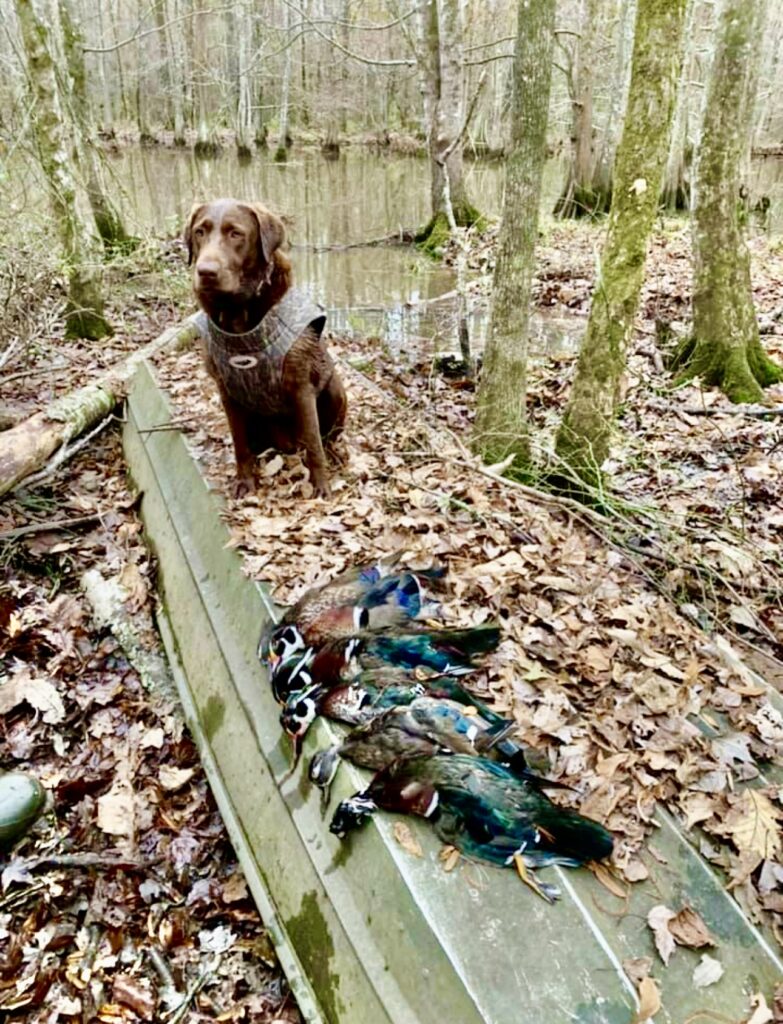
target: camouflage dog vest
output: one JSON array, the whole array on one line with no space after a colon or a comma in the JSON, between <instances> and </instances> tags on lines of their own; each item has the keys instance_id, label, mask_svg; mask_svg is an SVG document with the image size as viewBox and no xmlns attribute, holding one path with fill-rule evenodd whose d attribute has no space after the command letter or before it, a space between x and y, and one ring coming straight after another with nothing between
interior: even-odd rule
<instances>
[{"instance_id":1,"label":"camouflage dog vest","mask_svg":"<svg viewBox=\"0 0 783 1024\"><path fill-rule=\"evenodd\" d=\"M278 415L292 411L282 389L284 361L293 344L308 327L319 338L327 321L324 311L299 290L291 289L276 305L269 310L257 326L248 332L237 334L223 331L202 311L195 318L199 331L225 390L234 401L262 415Z\"/></svg>"}]
</instances>

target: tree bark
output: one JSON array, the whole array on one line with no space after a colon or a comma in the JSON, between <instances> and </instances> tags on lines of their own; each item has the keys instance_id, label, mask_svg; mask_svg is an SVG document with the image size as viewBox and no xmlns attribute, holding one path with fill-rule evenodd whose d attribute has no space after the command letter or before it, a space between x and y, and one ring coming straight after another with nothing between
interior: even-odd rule
<instances>
[{"instance_id":1,"label":"tree bark","mask_svg":"<svg viewBox=\"0 0 783 1024\"><path fill-rule=\"evenodd\" d=\"M425 105L427 117L431 183L431 219L416 237L417 244L432 252L442 245L450 234L444 194L447 174L452 209L457 226L469 226L480 219L479 211L470 203L464 182L462 141L455 143L464 127L463 22L463 0L424 0L420 10L423 42L422 53Z\"/></svg>"},{"instance_id":2,"label":"tree bark","mask_svg":"<svg viewBox=\"0 0 783 1024\"><path fill-rule=\"evenodd\" d=\"M70 149L56 69L52 55L50 28L38 16L31 0L16 0L16 9L32 87L36 101L36 114L33 125L39 160L48 186L49 198L69 275L66 332L67 336L98 339L113 332L103 315L103 302L98 274L95 269L95 254L90 231L79 214L76 191L76 176L69 160Z\"/></svg>"},{"instance_id":3,"label":"tree bark","mask_svg":"<svg viewBox=\"0 0 783 1024\"><path fill-rule=\"evenodd\" d=\"M681 58L686 0L639 0L628 106L613 175L614 184L610 216L586 332L569 401L557 437L557 451L579 477L593 484L600 482L601 467L607 455L620 393L620 384L641 291L648 240L656 214L666 158Z\"/></svg>"},{"instance_id":4,"label":"tree bark","mask_svg":"<svg viewBox=\"0 0 783 1024\"><path fill-rule=\"evenodd\" d=\"M185 109L186 105L192 114L192 78L188 67L186 42L183 23L178 23L166 26L167 49L173 56L173 78L172 97L174 141L175 146L184 146L186 142L185 129L186 120ZM173 6L166 4L163 13L169 20L178 16L179 10L177 2L173 0Z\"/></svg>"},{"instance_id":5,"label":"tree bark","mask_svg":"<svg viewBox=\"0 0 783 1024\"><path fill-rule=\"evenodd\" d=\"M245 2L241 2L233 12L236 28L237 48L238 52L237 63L236 116L235 133L237 153L240 160L249 160L252 155L251 137L252 133L252 84L250 70L250 49L253 36L252 15L251 7Z\"/></svg>"},{"instance_id":6,"label":"tree bark","mask_svg":"<svg viewBox=\"0 0 783 1024\"><path fill-rule=\"evenodd\" d=\"M104 187L101 158L93 139L88 109L86 75L82 36L78 24L74 0L60 0L59 10L63 32L64 51L70 79L72 115L78 129L75 135L81 138L80 156L85 167L86 188L97 229L108 252L130 247L134 242L126 232L120 216Z\"/></svg>"},{"instance_id":7,"label":"tree bark","mask_svg":"<svg viewBox=\"0 0 783 1024\"><path fill-rule=\"evenodd\" d=\"M278 140L274 155L275 162L286 162L288 155L288 149L290 144L289 131L289 108L291 69L291 47L288 29L290 22L290 11L287 5L284 5L284 22L287 44L284 55L284 63L282 81L279 119Z\"/></svg>"},{"instance_id":8,"label":"tree bark","mask_svg":"<svg viewBox=\"0 0 783 1024\"><path fill-rule=\"evenodd\" d=\"M686 18L684 53L673 120L670 148L664 178L662 201L666 208L672 211L689 209L691 187L690 176L693 155L690 137L692 94L692 82L698 79L699 64L697 24L696 19L698 0L688 0Z\"/></svg>"},{"instance_id":9,"label":"tree bark","mask_svg":"<svg viewBox=\"0 0 783 1024\"><path fill-rule=\"evenodd\" d=\"M606 211L608 205L603 197L598 195L594 187L593 175L595 164L593 133L593 94L596 42L603 20L600 16L605 6L599 7L599 0L584 0L580 28L581 34L575 45L571 88L573 145L570 165L563 192L555 207L555 215L568 218L579 218Z\"/></svg>"},{"instance_id":10,"label":"tree bark","mask_svg":"<svg viewBox=\"0 0 783 1024\"><path fill-rule=\"evenodd\" d=\"M602 213L610 208L612 192L612 173L626 105L631 63L628 56L632 48L636 7L636 0L619 0L617 8L617 25L612 76L611 99L607 112L600 148L598 152L593 179L593 187L602 198Z\"/></svg>"},{"instance_id":11,"label":"tree bark","mask_svg":"<svg viewBox=\"0 0 783 1024\"><path fill-rule=\"evenodd\" d=\"M180 348L197 339L199 335L196 325L189 319L167 331L131 355L122 363L101 375L95 382L55 400L44 410L0 434L0 496L17 486L32 473L44 466L51 455L63 444L75 438L109 414L124 395L127 384L138 364L164 348Z\"/></svg>"},{"instance_id":12,"label":"tree bark","mask_svg":"<svg viewBox=\"0 0 783 1024\"><path fill-rule=\"evenodd\" d=\"M491 320L479 390L473 443L486 462L497 463L513 453L519 461L527 461L526 418L525 414L527 345L534 256L545 154L554 31L555 0L519 0L517 34L514 59L511 139L507 157L503 212L494 273Z\"/></svg>"},{"instance_id":13,"label":"tree bark","mask_svg":"<svg viewBox=\"0 0 783 1024\"><path fill-rule=\"evenodd\" d=\"M783 379L783 369L770 360L761 346L752 293L749 253L744 239L740 215L740 175L744 153L749 147L758 77L754 70L760 64L767 0L726 0L720 19L717 48L708 87L701 141L698 149L693 217L693 335L677 355L674 366L681 368L680 381L700 375L705 384L719 386L733 402L761 401L764 387Z\"/></svg>"}]
</instances>

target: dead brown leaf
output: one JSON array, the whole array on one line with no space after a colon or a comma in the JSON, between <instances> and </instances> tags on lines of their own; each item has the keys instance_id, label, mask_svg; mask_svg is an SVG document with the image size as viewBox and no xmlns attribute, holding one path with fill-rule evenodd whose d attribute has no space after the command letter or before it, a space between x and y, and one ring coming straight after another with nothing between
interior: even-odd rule
<instances>
[{"instance_id":1,"label":"dead brown leaf","mask_svg":"<svg viewBox=\"0 0 783 1024\"><path fill-rule=\"evenodd\" d=\"M686 905L675 915L669 920L668 925L669 930L678 944L694 949L716 945L716 940L707 927L700 914L691 907Z\"/></svg>"},{"instance_id":2,"label":"dead brown leaf","mask_svg":"<svg viewBox=\"0 0 783 1024\"><path fill-rule=\"evenodd\" d=\"M413 856L419 857L423 857L423 852L420 844L413 834L408 824L402 821L396 821L393 828L393 834L396 841L406 852Z\"/></svg>"},{"instance_id":3,"label":"dead brown leaf","mask_svg":"<svg viewBox=\"0 0 783 1024\"><path fill-rule=\"evenodd\" d=\"M641 981L638 988L639 1006L631 1024L641 1024L653 1018L661 1008L661 1000L657 982L652 978L646 975Z\"/></svg>"}]
</instances>

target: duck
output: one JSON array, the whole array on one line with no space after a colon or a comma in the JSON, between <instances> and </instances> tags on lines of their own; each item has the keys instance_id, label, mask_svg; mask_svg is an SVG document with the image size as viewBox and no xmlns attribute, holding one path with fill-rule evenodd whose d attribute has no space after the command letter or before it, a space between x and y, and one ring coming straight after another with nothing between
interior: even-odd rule
<instances>
[{"instance_id":1,"label":"duck","mask_svg":"<svg viewBox=\"0 0 783 1024\"><path fill-rule=\"evenodd\" d=\"M444 676L428 677L418 680L406 673L391 669L381 675L391 675L392 682L376 680L375 684L367 681L365 677L378 675L371 672L362 673L355 682L334 687L326 687L316 684L291 691L280 715L280 722L283 730L291 740L294 752L294 768L297 764L303 740L313 722L320 716L348 725L357 726L366 724L386 710L401 705L409 705L418 698L428 693L450 698L475 712L482 708L496 726L507 726L508 722L476 700L452 678ZM301 672L300 679L308 678L306 669Z\"/></svg>"},{"instance_id":2,"label":"duck","mask_svg":"<svg viewBox=\"0 0 783 1024\"><path fill-rule=\"evenodd\" d=\"M408 670L418 670L439 675L465 675L476 670L479 657L494 650L500 641L500 628L494 624L462 629L424 629L414 632L387 632L357 635L334 640L321 646L314 654L309 666L310 675L314 681L328 686L351 681L363 671L391 666Z\"/></svg>"},{"instance_id":3,"label":"duck","mask_svg":"<svg viewBox=\"0 0 783 1024\"><path fill-rule=\"evenodd\" d=\"M419 816L431 822L439 838L465 855L501 867L514 866L523 882L550 904L560 897L559 888L536 878L535 870L551 865L574 867L608 858L613 852L613 837L603 825L572 810L552 803L539 785L519 776L508 766L485 758L456 753L399 758L376 773L369 786L338 805L330 824L330 832L341 839L361 825L379 808L394 812Z\"/></svg>"},{"instance_id":4,"label":"duck","mask_svg":"<svg viewBox=\"0 0 783 1024\"><path fill-rule=\"evenodd\" d=\"M291 695L316 683L331 688L350 683L366 672L398 672L401 676L413 672L419 677L446 675L465 675L476 670L478 656L494 649L500 641L500 631L496 625L460 629L433 629L401 633L392 632L359 634L330 641L322 646L296 650L272 665L270 675L273 693L278 703L285 704Z\"/></svg>"},{"instance_id":5,"label":"duck","mask_svg":"<svg viewBox=\"0 0 783 1024\"><path fill-rule=\"evenodd\" d=\"M445 699L463 708L465 714L479 715L494 729L501 731L510 724L508 720L475 697L454 677L444 674L436 675L387 666L359 673L350 683L333 686L314 684L308 668L304 666L286 678L288 693L280 718L282 728L298 748L314 720L320 716L352 726L366 724L387 709L409 705L424 695ZM282 679L276 680L282 691Z\"/></svg>"},{"instance_id":6,"label":"duck","mask_svg":"<svg viewBox=\"0 0 783 1024\"><path fill-rule=\"evenodd\" d=\"M400 757L427 756L450 752L487 757L505 764L518 776L546 787L569 788L559 781L544 779L529 770L524 749L508 737L516 728L516 723L500 719L500 724L492 724L474 710L451 700L421 695L407 705L390 707L351 731L341 742L316 753L310 761L309 778L315 785L327 791L335 776L341 759L346 759L359 766L377 771L387 767Z\"/></svg>"},{"instance_id":7,"label":"duck","mask_svg":"<svg viewBox=\"0 0 783 1024\"><path fill-rule=\"evenodd\" d=\"M294 605L287 609L278 622L265 627L257 648L258 659L273 668L277 663L310 646L361 631L383 629L400 625L410 620L439 620L441 612L440 604L425 597L425 581L440 579L447 570L440 564L425 570L395 570L402 553L397 553L368 564L351 568L326 584L309 589Z\"/></svg>"}]
</instances>

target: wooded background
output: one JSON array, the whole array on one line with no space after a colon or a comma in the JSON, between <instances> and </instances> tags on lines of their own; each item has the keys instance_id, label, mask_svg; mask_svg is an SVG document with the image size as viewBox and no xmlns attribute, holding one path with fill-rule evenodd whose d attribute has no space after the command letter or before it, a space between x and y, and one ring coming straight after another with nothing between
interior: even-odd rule
<instances>
[{"instance_id":1,"label":"wooded background","mask_svg":"<svg viewBox=\"0 0 783 1024\"><path fill-rule=\"evenodd\" d=\"M46 0L38 5L53 26L66 14L83 38L89 119L106 132L140 132L141 139L184 142L194 132L204 141L223 129L235 131L242 146L279 134L284 121L294 138L363 135L385 140L387 135L411 135L423 141L427 132L426 91L427 30L421 4L399 0L231 0ZM636 4L631 0L560 0L557 4L553 83L548 135L551 146L563 146L573 137L578 161L609 167L621 126L630 62ZM466 99L474 97L482 74L487 73L466 136L468 151L498 152L509 139L511 100L511 64L517 5L515 0L448 0L458 23L453 44L464 54ZM668 178L674 186L695 140L711 52L717 6L713 0L693 0L687 13L686 48ZM783 5L771 4L759 72L760 85L753 115L755 148L783 148L783 104L775 102L783 87ZM10 146L31 116L14 0L1 0L4 32L0 34L2 130Z\"/></svg>"}]
</instances>

